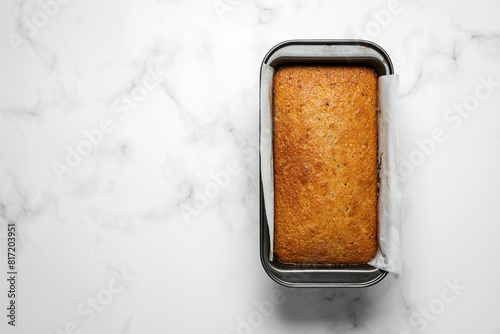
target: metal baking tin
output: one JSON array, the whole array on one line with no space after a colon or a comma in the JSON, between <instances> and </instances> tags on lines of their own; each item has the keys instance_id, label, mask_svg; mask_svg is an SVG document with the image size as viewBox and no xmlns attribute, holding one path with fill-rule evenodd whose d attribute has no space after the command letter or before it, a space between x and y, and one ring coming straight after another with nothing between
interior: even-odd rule
<instances>
[{"instance_id":1,"label":"metal baking tin","mask_svg":"<svg viewBox=\"0 0 500 334\"><path fill-rule=\"evenodd\" d=\"M265 56L261 65L261 76L259 94L260 99L269 91L263 92L262 73L265 64L275 68L288 64L358 65L364 65L372 67L379 76L394 73L393 65L387 53L379 46L371 42L362 40L292 40L283 42L273 47ZM366 287L378 283L387 275L386 271L380 270L368 264L343 266L321 265L288 265L278 262L275 258L271 262L269 256L270 238L264 200L262 181L262 173L260 173L260 257L264 269L273 280L282 285L290 287ZM258 118L261 122L261 110ZM259 126L259 142L261 128Z\"/></svg>"}]
</instances>

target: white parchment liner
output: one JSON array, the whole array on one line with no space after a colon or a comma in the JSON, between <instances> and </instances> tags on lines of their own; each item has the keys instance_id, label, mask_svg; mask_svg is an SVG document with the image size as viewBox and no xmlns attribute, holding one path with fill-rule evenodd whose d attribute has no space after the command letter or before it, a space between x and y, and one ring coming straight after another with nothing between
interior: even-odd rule
<instances>
[{"instance_id":1,"label":"white parchment liner","mask_svg":"<svg viewBox=\"0 0 500 334\"><path fill-rule=\"evenodd\" d=\"M401 245L400 222L400 210L401 192L398 157L398 119L399 79L398 75L385 75L378 78L378 105L380 112L378 116L378 158L380 166L379 175L380 182L379 186L378 209L378 250L376 256L368 263L376 268L395 273L401 273ZM270 249L269 260L273 261L274 237L274 188L272 140L272 84L274 73L274 68L264 64L262 68L261 79L261 129L260 147L262 180L265 206L270 235Z\"/></svg>"}]
</instances>

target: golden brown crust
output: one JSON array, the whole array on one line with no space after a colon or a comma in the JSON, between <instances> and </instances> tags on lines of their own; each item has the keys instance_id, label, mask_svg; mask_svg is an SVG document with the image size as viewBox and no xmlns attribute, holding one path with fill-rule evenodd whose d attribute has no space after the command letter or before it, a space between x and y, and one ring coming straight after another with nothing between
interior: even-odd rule
<instances>
[{"instance_id":1,"label":"golden brown crust","mask_svg":"<svg viewBox=\"0 0 500 334\"><path fill-rule=\"evenodd\" d=\"M340 66L286 66L276 71L273 86L273 133L275 208L274 247L275 256L283 263L306 264L359 264L369 262L375 255L377 248L377 194L378 190L377 171L377 76L373 69L362 67Z\"/></svg>"}]
</instances>

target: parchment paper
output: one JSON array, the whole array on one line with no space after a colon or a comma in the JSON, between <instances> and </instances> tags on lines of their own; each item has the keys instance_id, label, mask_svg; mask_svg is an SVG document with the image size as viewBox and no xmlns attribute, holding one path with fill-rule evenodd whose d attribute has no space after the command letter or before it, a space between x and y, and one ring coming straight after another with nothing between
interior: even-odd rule
<instances>
[{"instance_id":1,"label":"parchment paper","mask_svg":"<svg viewBox=\"0 0 500 334\"><path fill-rule=\"evenodd\" d=\"M399 79L398 75L379 76L378 103L380 112L378 119L378 148L379 152L378 159L381 167L379 171L379 179L378 224L378 239L379 245L377 253L373 260L368 263L380 269L395 273L401 273L401 247L400 224L400 213L401 191L398 156L399 137L398 132L398 112L399 90Z\"/></svg>"},{"instance_id":2,"label":"parchment paper","mask_svg":"<svg viewBox=\"0 0 500 334\"><path fill-rule=\"evenodd\" d=\"M398 109L397 105L399 97L399 79L398 75L379 76L378 87L378 104L380 112L378 116L378 158L380 166L379 175L380 182L379 189L378 214L378 237L379 245L377 253L373 260L368 264L380 269L395 273L401 273L400 215L400 205L401 195L398 156L398 120L397 115ZM274 68L263 64L261 75L261 92L266 95L261 97L261 130L260 147L262 180L265 206L270 235L270 249L269 260L273 261L274 237L274 185L272 147L272 84Z\"/></svg>"}]
</instances>

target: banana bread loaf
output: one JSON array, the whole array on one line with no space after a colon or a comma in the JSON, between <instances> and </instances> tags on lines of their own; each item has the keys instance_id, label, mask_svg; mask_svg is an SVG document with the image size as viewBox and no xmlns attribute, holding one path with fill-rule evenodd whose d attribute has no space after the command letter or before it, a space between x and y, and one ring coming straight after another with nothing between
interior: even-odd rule
<instances>
[{"instance_id":1,"label":"banana bread loaf","mask_svg":"<svg viewBox=\"0 0 500 334\"><path fill-rule=\"evenodd\" d=\"M275 71L273 85L273 153L275 202L274 253L279 262L293 264L360 264L369 262L377 252L377 201L378 191L377 168L377 75L372 68L355 66L284 66Z\"/></svg>"}]
</instances>

